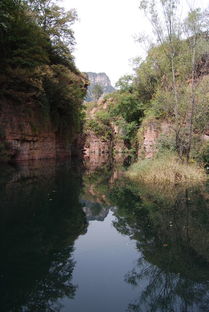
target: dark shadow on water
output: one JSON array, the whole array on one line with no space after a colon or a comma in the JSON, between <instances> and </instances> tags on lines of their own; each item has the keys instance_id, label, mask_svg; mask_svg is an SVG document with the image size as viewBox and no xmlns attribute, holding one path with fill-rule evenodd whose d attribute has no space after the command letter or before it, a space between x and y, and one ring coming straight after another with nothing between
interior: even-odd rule
<instances>
[{"instance_id":1,"label":"dark shadow on water","mask_svg":"<svg viewBox=\"0 0 209 312\"><path fill-rule=\"evenodd\" d=\"M56 164L52 161L23 163L17 167L1 167L0 190L1 203L0 208L0 226L1 230L0 243L0 293L1 311L60 311L61 307L60 299L64 297L74 297L77 286L72 284L71 280L75 263L72 256L74 242L77 237L86 231L87 223L79 199L81 184L81 177L79 172L72 168L71 163Z\"/></svg>"}]
</instances>

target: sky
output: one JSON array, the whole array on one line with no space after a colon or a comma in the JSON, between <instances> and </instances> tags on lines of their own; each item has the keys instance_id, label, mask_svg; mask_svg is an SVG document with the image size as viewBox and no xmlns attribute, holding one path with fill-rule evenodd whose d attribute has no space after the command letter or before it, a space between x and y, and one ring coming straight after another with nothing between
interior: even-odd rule
<instances>
[{"instance_id":1,"label":"sky","mask_svg":"<svg viewBox=\"0 0 209 312\"><path fill-rule=\"evenodd\" d=\"M151 32L150 26L145 16L139 9L139 0L63 0L61 5L68 9L76 8L79 19L73 27L77 44L76 45L73 53L75 57L76 64L80 71L85 72L105 72L109 77L113 85L123 75L131 73L133 65L131 60L137 57L145 55L145 47L136 41L137 36L142 33L146 34ZM203 7L209 6L209 0L191 0L192 4ZM188 0L184 0L186 5Z\"/></svg>"}]
</instances>

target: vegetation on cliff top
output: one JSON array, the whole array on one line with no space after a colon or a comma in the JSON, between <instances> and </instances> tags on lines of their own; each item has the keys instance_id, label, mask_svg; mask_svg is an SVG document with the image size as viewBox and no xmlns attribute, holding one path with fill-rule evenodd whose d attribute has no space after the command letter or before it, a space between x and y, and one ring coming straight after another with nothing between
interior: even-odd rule
<instances>
[{"instance_id":1,"label":"vegetation on cliff top","mask_svg":"<svg viewBox=\"0 0 209 312\"><path fill-rule=\"evenodd\" d=\"M0 54L0 100L24 106L26 112L36 109L40 112L40 116L45 122L49 121L53 124L56 131L60 132L68 138L80 128L82 117L82 104L86 91L86 77L81 74L75 66L72 54L72 50L75 40L71 26L77 18L75 10L66 11L57 5L55 1L51 0L32 0L28 1L20 0L2 0L0 4L0 43L1 47Z\"/></svg>"}]
</instances>

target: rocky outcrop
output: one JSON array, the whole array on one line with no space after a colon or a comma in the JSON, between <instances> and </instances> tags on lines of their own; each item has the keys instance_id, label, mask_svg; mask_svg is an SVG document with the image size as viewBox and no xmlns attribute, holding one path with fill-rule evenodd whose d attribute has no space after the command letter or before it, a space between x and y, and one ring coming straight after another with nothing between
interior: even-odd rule
<instances>
[{"instance_id":1,"label":"rocky outcrop","mask_svg":"<svg viewBox=\"0 0 209 312\"><path fill-rule=\"evenodd\" d=\"M167 140L167 144L169 144L169 138L171 141L173 136L173 145L174 143L175 139L174 125L170 122L167 120L161 120L153 119L149 121L144 123L141 127L139 131L138 139L139 143L138 150L138 157L141 158L148 158L148 159L153 157L157 151L158 147L158 143L164 141L164 145L165 144ZM204 133L201 134L197 132L194 132L194 136L199 137L199 140L200 138L202 142L209 142L209 130L205 129Z\"/></svg>"},{"instance_id":2,"label":"rocky outcrop","mask_svg":"<svg viewBox=\"0 0 209 312\"><path fill-rule=\"evenodd\" d=\"M1 103L0 120L0 132L1 152L8 159L18 161L34 159L34 160L39 159L62 158L69 157L71 153L71 149L69 144L67 144L63 137L58 133L49 120L45 120L39 111L29 103L29 107L19 105L15 106L11 103Z\"/></svg>"},{"instance_id":3,"label":"rocky outcrop","mask_svg":"<svg viewBox=\"0 0 209 312\"><path fill-rule=\"evenodd\" d=\"M91 104L90 102L89 109L87 104L87 120L86 125L84 129L83 144L84 155L92 160L95 159L94 163L98 161L95 160L102 155L102 157L107 159L114 154L114 157L120 158L119 155L126 153L128 149L125 144L123 129L117 125L115 121L108 121L108 123L103 122L97 119L97 114L99 113L108 111L108 107L112 104L112 98L104 99L100 98L92 108ZM88 125L89 120L94 120L100 129L101 134L96 132L92 127Z\"/></svg>"},{"instance_id":4,"label":"rocky outcrop","mask_svg":"<svg viewBox=\"0 0 209 312\"><path fill-rule=\"evenodd\" d=\"M103 91L103 95L111 93L116 90L112 87L109 77L104 73L99 73L87 72L88 78L90 83L89 84L86 99L86 101L91 101L95 100L94 97L93 93L92 91L95 85L97 85L101 86Z\"/></svg>"},{"instance_id":5,"label":"rocky outcrop","mask_svg":"<svg viewBox=\"0 0 209 312\"><path fill-rule=\"evenodd\" d=\"M154 119L153 119L149 121L145 123L144 123L140 129L139 140L138 157L143 158L152 158L156 152L157 150L157 140L158 140L160 136L164 136L168 135L171 131L171 125L172 124L167 121L162 121Z\"/></svg>"},{"instance_id":6,"label":"rocky outcrop","mask_svg":"<svg viewBox=\"0 0 209 312\"><path fill-rule=\"evenodd\" d=\"M108 154L112 152L112 141L109 141L104 139L100 137L95 135L93 131L88 131L90 132L86 133L85 139L84 154L87 156L91 155L89 154L94 154L99 156L103 154Z\"/></svg>"},{"instance_id":7,"label":"rocky outcrop","mask_svg":"<svg viewBox=\"0 0 209 312\"><path fill-rule=\"evenodd\" d=\"M99 163L102 159L104 163L106 163L111 159L113 158L119 162L124 160L128 151L125 145L123 140L117 137L118 133L119 132L114 132L113 128L112 131L112 139L107 140L101 137L96 135L93 131L89 131L85 134L84 139L84 143L83 152L85 160L91 163L93 167L97 167L98 161Z\"/></svg>"}]
</instances>

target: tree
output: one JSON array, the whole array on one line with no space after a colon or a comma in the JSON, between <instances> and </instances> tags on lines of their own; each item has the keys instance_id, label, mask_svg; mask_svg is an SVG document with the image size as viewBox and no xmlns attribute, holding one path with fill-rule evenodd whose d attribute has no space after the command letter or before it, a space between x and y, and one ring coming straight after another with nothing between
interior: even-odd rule
<instances>
[{"instance_id":1,"label":"tree","mask_svg":"<svg viewBox=\"0 0 209 312\"><path fill-rule=\"evenodd\" d=\"M202 13L200 9L190 9L188 16L184 24L185 28L185 32L187 35L191 61L191 88L190 105L188 117L189 132L188 141L188 145L186 157L188 162L190 155L192 142L192 138L194 129L193 124L194 126L194 117L196 109L197 101L196 90L198 87L198 81L196 81L197 72L197 68L196 64L201 55L205 54L208 49L207 36L205 36L207 29L207 23L205 23L205 12Z\"/></svg>"},{"instance_id":2,"label":"tree","mask_svg":"<svg viewBox=\"0 0 209 312\"><path fill-rule=\"evenodd\" d=\"M1 47L0 52L0 63L4 65L1 70L5 71L8 65L14 67L20 66L26 68L34 68L35 66L43 64L48 62L48 55L47 51L48 43L46 34L42 30L31 18L29 8L23 1L19 0L2 0L0 3L0 43Z\"/></svg>"},{"instance_id":3,"label":"tree","mask_svg":"<svg viewBox=\"0 0 209 312\"><path fill-rule=\"evenodd\" d=\"M98 100L101 96L103 93L103 89L101 85L97 84L95 84L92 89L92 93L95 100Z\"/></svg>"},{"instance_id":4,"label":"tree","mask_svg":"<svg viewBox=\"0 0 209 312\"><path fill-rule=\"evenodd\" d=\"M40 25L49 36L51 40L55 43L58 41L62 41L65 45L69 46L70 45L74 45L75 41L73 32L71 28L72 24L74 23L77 18L77 12L73 9L66 12L64 8L57 6L53 0L30 0L29 2L34 14L36 20L38 25Z\"/></svg>"},{"instance_id":5,"label":"tree","mask_svg":"<svg viewBox=\"0 0 209 312\"><path fill-rule=\"evenodd\" d=\"M152 60L152 64L157 64L161 79L161 85L155 84L154 98L156 103L157 98L164 102L165 107L165 111L169 111L173 118L173 122L175 134L176 149L180 158L189 160L193 136L193 123L195 108L195 92L197 85L195 78L196 65L201 56L204 52L203 43L208 46L207 40L204 32L207 28L202 19L203 15L200 10L190 10L187 20L184 23L177 19L177 11L180 1L168 0L161 0L157 1L149 0L142 0L139 7L144 10L152 26L156 39L156 45L157 49L161 49L162 57L170 65L166 68L162 61L159 62L161 56L158 56L158 61ZM156 91L156 85L158 86Z\"/></svg>"},{"instance_id":6,"label":"tree","mask_svg":"<svg viewBox=\"0 0 209 312\"><path fill-rule=\"evenodd\" d=\"M168 60L170 67L171 73L172 89L174 101L174 114L175 122L176 142L176 146L179 146L179 142L178 107L178 94L176 78L176 70L175 57L177 52L180 34L179 22L176 14L177 8L179 1L171 0L161 0L157 1L151 0L142 0L140 3L140 8L143 9L151 24L158 43L163 47L162 51ZM177 152L180 154L180 151ZM162 14L159 13L162 12Z\"/></svg>"},{"instance_id":7,"label":"tree","mask_svg":"<svg viewBox=\"0 0 209 312\"><path fill-rule=\"evenodd\" d=\"M133 76L129 75L125 75L123 76L118 80L116 84L116 88L119 88L120 91L125 92L132 92L133 86L133 78L134 80Z\"/></svg>"},{"instance_id":8,"label":"tree","mask_svg":"<svg viewBox=\"0 0 209 312\"><path fill-rule=\"evenodd\" d=\"M51 59L53 63L61 63L68 66L73 67L73 58L71 52L75 42L74 34L71 26L73 25L77 18L76 10L72 9L67 11L63 8L59 6L52 0L29 0L30 6L33 12L33 15L36 22L44 31L50 39L51 46L50 55Z\"/></svg>"}]
</instances>

